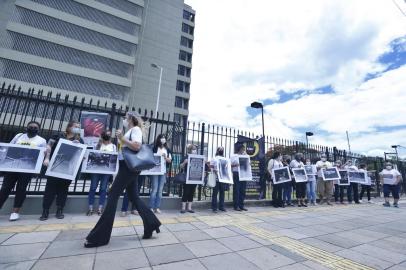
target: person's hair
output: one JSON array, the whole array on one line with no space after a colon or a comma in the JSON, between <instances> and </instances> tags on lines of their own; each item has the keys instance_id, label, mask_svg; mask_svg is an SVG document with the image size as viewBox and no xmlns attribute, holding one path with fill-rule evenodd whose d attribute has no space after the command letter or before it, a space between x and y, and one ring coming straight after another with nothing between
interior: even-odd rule
<instances>
[{"instance_id":1,"label":"person's hair","mask_svg":"<svg viewBox=\"0 0 406 270\"><path fill-rule=\"evenodd\" d=\"M68 133L68 129L72 128L75 124L81 124L77 121L74 120L70 121L69 121L65 130L66 133Z\"/></svg>"},{"instance_id":2,"label":"person's hair","mask_svg":"<svg viewBox=\"0 0 406 270\"><path fill-rule=\"evenodd\" d=\"M218 147L216 151L215 156L218 156L221 149L222 151L223 149L223 156L224 154L224 147L220 146L221 147Z\"/></svg>"},{"instance_id":3,"label":"person's hair","mask_svg":"<svg viewBox=\"0 0 406 270\"><path fill-rule=\"evenodd\" d=\"M108 130L103 131L100 135L100 138L103 138L106 134L107 136L109 132L110 134L110 141L111 139L111 132Z\"/></svg>"},{"instance_id":4,"label":"person's hair","mask_svg":"<svg viewBox=\"0 0 406 270\"><path fill-rule=\"evenodd\" d=\"M273 153L271 158L273 159L277 159L280 155L281 157L281 153L277 151Z\"/></svg>"},{"instance_id":5,"label":"person's hair","mask_svg":"<svg viewBox=\"0 0 406 270\"><path fill-rule=\"evenodd\" d=\"M362 169L366 168L366 164L361 164L358 166Z\"/></svg>"},{"instance_id":6,"label":"person's hair","mask_svg":"<svg viewBox=\"0 0 406 270\"><path fill-rule=\"evenodd\" d=\"M303 154L299 152L300 153L296 153L295 155L295 159L299 158L299 157L303 158Z\"/></svg>"},{"instance_id":7,"label":"person's hair","mask_svg":"<svg viewBox=\"0 0 406 270\"><path fill-rule=\"evenodd\" d=\"M41 126L39 122L35 121L30 121L29 123L28 121L27 127L32 124L33 124L37 125L40 130Z\"/></svg>"},{"instance_id":8,"label":"person's hair","mask_svg":"<svg viewBox=\"0 0 406 270\"><path fill-rule=\"evenodd\" d=\"M188 154L191 154L193 149L196 148L197 150L197 146L193 144L188 144L186 149Z\"/></svg>"},{"instance_id":9,"label":"person's hair","mask_svg":"<svg viewBox=\"0 0 406 270\"><path fill-rule=\"evenodd\" d=\"M144 129L144 125L143 121L141 117L137 112L133 111L130 111L126 113L128 120L131 121L134 127L137 126L143 131Z\"/></svg>"},{"instance_id":10,"label":"person's hair","mask_svg":"<svg viewBox=\"0 0 406 270\"><path fill-rule=\"evenodd\" d=\"M155 145L156 149L158 147L162 147L162 146L166 148L167 148L167 144L165 141L165 144L162 144L160 140L163 138L167 138L162 134L158 135L155 141Z\"/></svg>"}]
</instances>

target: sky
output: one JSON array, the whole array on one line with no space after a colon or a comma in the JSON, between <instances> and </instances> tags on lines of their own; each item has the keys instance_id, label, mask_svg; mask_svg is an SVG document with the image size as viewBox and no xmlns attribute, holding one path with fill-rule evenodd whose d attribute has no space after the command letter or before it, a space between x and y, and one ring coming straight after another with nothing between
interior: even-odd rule
<instances>
[{"instance_id":1,"label":"sky","mask_svg":"<svg viewBox=\"0 0 406 270\"><path fill-rule=\"evenodd\" d=\"M184 0L196 10L194 46L189 120L236 128L262 134L260 110L250 108L250 102L259 101L264 104L265 124L265 135L304 141L306 130L314 133L309 142L348 150L346 132L348 130L352 152L380 157L385 152L392 152L391 145L402 145L398 149L401 156L406 158L406 0L283 0Z\"/></svg>"}]
</instances>

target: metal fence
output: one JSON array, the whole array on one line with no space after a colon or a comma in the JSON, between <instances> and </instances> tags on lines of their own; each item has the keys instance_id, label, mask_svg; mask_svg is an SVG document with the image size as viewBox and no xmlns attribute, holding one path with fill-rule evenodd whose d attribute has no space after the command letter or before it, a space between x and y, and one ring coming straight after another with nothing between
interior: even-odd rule
<instances>
[{"instance_id":1,"label":"metal fence","mask_svg":"<svg viewBox=\"0 0 406 270\"><path fill-rule=\"evenodd\" d=\"M27 93L11 85L7 86L3 83L0 89L0 142L8 142L18 133L24 131L26 124L33 119L41 124L40 135L47 139L64 129L68 121L79 120L82 111L103 112L108 114L109 129L113 131L120 127L121 119L130 108L126 107L118 107L113 103L111 107L106 103L101 105L99 101L95 103L91 100L79 99L75 96L56 94L39 90L29 89ZM153 111L137 109L147 124L146 135L144 139L145 143L154 143L153 132L156 128L156 134L165 134L167 138L173 157L173 161L168 170L168 180L164 188L164 196L180 196L182 191L180 186L172 184L172 178L177 173L179 165L185 156L185 149L187 144L192 143L197 145L201 154L205 155L209 159L213 156L218 146L223 146L225 150L225 156L229 157L234 151L234 145L239 134L251 138L258 138L257 134L252 133L232 128L200 123L191 122L180 124L174 121L172 115L159 114L155 118ZM311 144L308 145L302 142L266 136L265 141L265 148L271 152L278 151L285 155L293 156L297 152L303 153L314 161L319 157L321 153L325 153L331 161L341 160L345 161L351 159L357 164L365 163L370 171L375 172L375 179L380 179L378 174L383 168L385 159L378 157L368 157L331 147ZM69 194L86 195L90 186L90 177L86 174L80 174L70 187ZM28 194L40 194L44 191L46 180L43 173L32 180L28 188ZM197 200L206 200L211 198L211 190L203 186L199 186L196 194ZM150 181L147 176L147 181L141 181L141 195L149 195ZM247 191L248 197L258 198L260 192L259 188L252 188ZM406 162L397 162L397 166L404 179L406 175ZM379 181L375 181L375 196L379 196L381 189ZM231 189L226 193L226 198L231 199Z\"/></svg>"}]
</instances>

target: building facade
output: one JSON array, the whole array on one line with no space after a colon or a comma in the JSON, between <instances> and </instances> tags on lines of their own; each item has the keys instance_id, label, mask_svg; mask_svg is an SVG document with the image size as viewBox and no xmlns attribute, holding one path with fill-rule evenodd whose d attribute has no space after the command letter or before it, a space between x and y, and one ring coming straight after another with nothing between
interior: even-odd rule
<instances>
[{"instance_id":1,"label":"building facade","mask_svg":"<svg viewBox=\"0 0 406 270\"><path fill-rule=\"evenodd\" d=\"M160 72L162 68L162 80L158 111L174 116L178 121L186 120L188 112L195 12L181 0L8 0L0 1L0 81L23 86L23 90L30 88L50 90L95 100L154 111L156 107Z\"/></svg>"}]
</instances>

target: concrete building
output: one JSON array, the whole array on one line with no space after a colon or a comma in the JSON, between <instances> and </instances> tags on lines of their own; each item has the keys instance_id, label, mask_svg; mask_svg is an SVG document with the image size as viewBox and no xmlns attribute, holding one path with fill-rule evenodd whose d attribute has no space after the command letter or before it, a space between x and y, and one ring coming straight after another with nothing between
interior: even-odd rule
<instances>
[{"instance_id":1,"label":"concrete building","mask_svg":"<svg viewBox=\"0 0 406 270\"><path fill-rule=\"evenodd\" d=\"M26 91L30 86L39 89L50 90L95 100L149 110L155 110L158 90L160 72L162 68L162 80L158 111L173 115L177 121L187 120L191 76L195 11L181 0L5 0L0 3L0 81L20 85Z\"/></svg>"}]
</instances>

